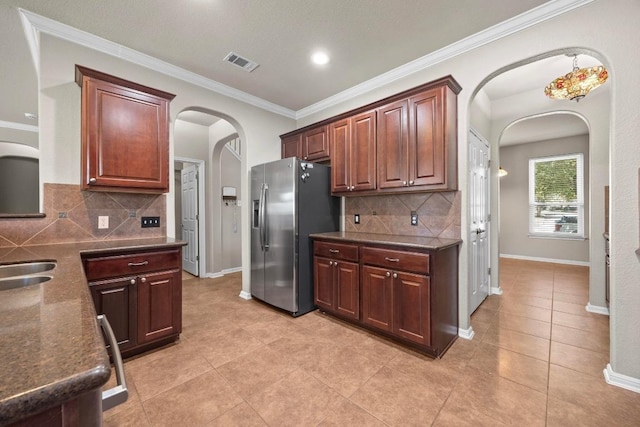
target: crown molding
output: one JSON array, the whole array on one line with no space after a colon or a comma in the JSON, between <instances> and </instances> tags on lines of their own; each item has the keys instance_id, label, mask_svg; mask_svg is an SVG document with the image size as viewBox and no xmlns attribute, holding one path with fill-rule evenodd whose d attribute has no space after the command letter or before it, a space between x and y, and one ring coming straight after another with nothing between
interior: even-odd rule
<instances>
[{"instance_id":1,"label":"crown molding","mask_svg":"<svg viewBox=\"0 0 640 427\"><path fill-rule=\"evenodd\" d=\"M307 107L301 109L296 112L296 119L300 119L351 99L442 62L530 27L590 3L595 0L552 0L544 4L493 26L408 63L380 75Z\"/></svg>"},{"instance_id":2,"label":"crown molding","mask_svg":"<svg viewBox=\"0 0 640 427\"><path fill-rule=\"evenodd\" d=\"M28 125L20 123L13 122L3 121L0 120L0 128L7 128L17 130L37 133L39 130L38 126L32 125Z\"/></svg>"},{"instance_id":3,"label":"crown molding","mask_svg":"<svg viewBox=\"0 0 640 427\"><path fill-rule=\"evenodd\" d=\"M39 34L44 33L100 52L161 73L174 78L181 80L274 113L294 119L295 111L284 107L202 76L166 62L116 43L23 9L19 9L19 11L32 56L38 71L39 57Z\"/></svg>"},{"instance_id":4,"label":"crown molding","mask_svg":"<svg viewBox=\"0 0 640 427\"><path fill-rule=\"evenodd\" d=\"M417 59L302 109L295 111L260 98L129 48L67 25L22 9L18 9L36 68L39 74L39 34L44 33L127 61L246 103L273 113L297 120L356 97L449 59L540 23L590 3L595 0L552 0L540 6Z\"/></svg>"}]
</instances>

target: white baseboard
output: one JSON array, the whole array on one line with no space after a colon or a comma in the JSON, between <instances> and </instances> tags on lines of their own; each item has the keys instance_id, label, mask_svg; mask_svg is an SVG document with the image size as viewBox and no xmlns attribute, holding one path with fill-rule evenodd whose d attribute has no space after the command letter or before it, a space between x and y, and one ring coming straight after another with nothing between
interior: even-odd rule
<instances>
[{"instance_id":1,"label":"white baseboard","mask_svg":"<svg viewBox=\"0 0 640 427\"><path fill-rule=\"evenodd\" d=\"M640 394L640 379L633 377L628 376L614 372L610 364L607 365L603 372L605 379L608 384L623 388Z\"/></svg>"},{"instance_id":2,"label":"white baseboard","mask_svg":"<svg viewBox=\"0 0 640 427\"><path fill-rule=\"evenodd\" d=\"M502 295L503 293L502 288L500 287L491 287L490 290L490 295Z\"/></svg>"},{"instance_id":3,"label":"white baseboard","mask_svg":"<svg viewBox=\"0 0 640 427\"><path fill-rule=\"evenodd\" d=\"M231 268L227 269L223 269L222 272L223 275L230 274L243 271L241 266L239 267Z\"/></svg>"},{"instance_id":4,"label":"white baseboard","mask_svg":"<svg viewBox=\"0 0 640 427\"><path fill-rule=\"evenodd\" d=\"M219 278L224 276L224 273L220 272L216 272L218 273L207 273L206 278Z\"/></svg>"},{"instance_id":5,"label":"white baseboard","mask_svg":"<svg viewBox=\"0 0 640 427\"><path fill-rule=\"evenodd\" d=\"M458 336L463 339L472 340L475 334L475 333L472 327L471 326L467 329L463 329L459 328L458 331Z\"/></svg>"},{"instance_id":6,"label":"white baseboard","mask_svg":"<svg viewBox=\"0 0 640 427\"><path fill-rule=\"evenodd\" d=\"M586 266L590 266L590 262L558 259L546 258L533 257L517 255L507 254L502 254L498 255L502 258L507 258L524 260L540 262L544 262L561 264L572 265Z\"/></svg>"},{"instance_id":7,"label":"white baseboard","mask_svg":"<svg viewBox=\"0 0 640 427\"><path fill-rule=\"evenodd\" d=\"M585 306L586 311L597 314L605 315L609 316L610 312L608 308L606 307L591 305L593 304L589 303Z\"/></svg>"},{"instance_id":8,"label":"white baseboard","mask_svg":"<svg viewBox=\"0 0 640 427\"><path fill-rule=\"evenodd\" d=\"M243 290L242 290L239 295L239 297L244 299L247 300L251 300L252 298L251 294L250 293Z\"/></svg>"}]
</instances>

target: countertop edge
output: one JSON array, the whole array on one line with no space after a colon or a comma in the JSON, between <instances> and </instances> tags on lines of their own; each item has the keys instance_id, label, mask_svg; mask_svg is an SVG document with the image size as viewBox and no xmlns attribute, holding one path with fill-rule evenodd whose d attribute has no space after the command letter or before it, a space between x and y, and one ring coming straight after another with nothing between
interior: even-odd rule
<instances>
[{"instance_id":1,"label":"countertop edge","mask_svg":"<svg viewBox=\"0 0 640 427\"><path fill-rule=\"evenodd\" d=\"M364 243L380 245L385 245L398 246L410 248L433 250L437 251L460 245L463 241L460 239L443 239L426 237L425 239L433 239L439 242L431 244L412 242L405 242L394 239L394 235L377 234L375 239L369 237L374 233L367 233L362 236L357 235L362 233L350 232L338 232L342 234L336 234L336 232L330 232L328 233L313 233L308 236L312 239L323 240L330 240L338 242ZM403 237L415 237L413 236L400 236Z\"/></svg>"}]
</instances>

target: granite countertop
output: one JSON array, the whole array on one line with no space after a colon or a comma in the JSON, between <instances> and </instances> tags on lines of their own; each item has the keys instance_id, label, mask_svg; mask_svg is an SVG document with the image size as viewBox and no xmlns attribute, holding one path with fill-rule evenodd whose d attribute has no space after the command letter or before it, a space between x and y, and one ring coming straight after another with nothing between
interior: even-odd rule
<instances>
[{"instance_id":1,"label":"granite countertop","mask_svg":"<svg viewBox=\"0 0 640 427\"><path fill-rule=\"evenodd\" d=\"M186 243L170 238L151 238L145 239L74 243L0 248L0 264L29 261L54 260L57 264L54 270L43 274L54 276L50 281L21 288L0 291L0 425L8 424L64 402L90 390L101 387L110 377L110 362L96 317L96 313L85 276L81 259L82 254L104 253L177 246L182 246Z\"/></svg>"},{"instance_id":2,"label":"granite countertop","mask_svg":"<svg viewBox=\"0 0 640 427\"><path fill-rule=\"evenodd\" d=\"M445 239L429 237L397 235L393 235L370 233L354 232L336 231L338 232L314 233L309 235L313 239L320 239L360 243L378 244L393 245L414 248L433 250L440 250L463 243L461 239Z\"/></svg>"}]
</instances>

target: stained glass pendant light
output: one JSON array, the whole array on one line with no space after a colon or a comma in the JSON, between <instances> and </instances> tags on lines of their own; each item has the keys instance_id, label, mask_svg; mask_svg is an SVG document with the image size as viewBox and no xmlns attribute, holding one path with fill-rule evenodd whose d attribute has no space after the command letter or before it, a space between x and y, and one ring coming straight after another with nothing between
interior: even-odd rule
<instances>
[{"instance_id":1,"label":"stained glass pendant light","mask_svg":"<svg viewBox=\"0 0 640 427\"><path fill-rule=\"evenodd\" d=\"M557 78L547 85L545 89L545 94L549 97L555 99L566 99L578 101L585 97L589 92L604 83L608 77L608 73L604 66L595 66L587 68L579 68L577 64L577 55L573 55L573 71Z\"/></svg>"}]
</instances>

